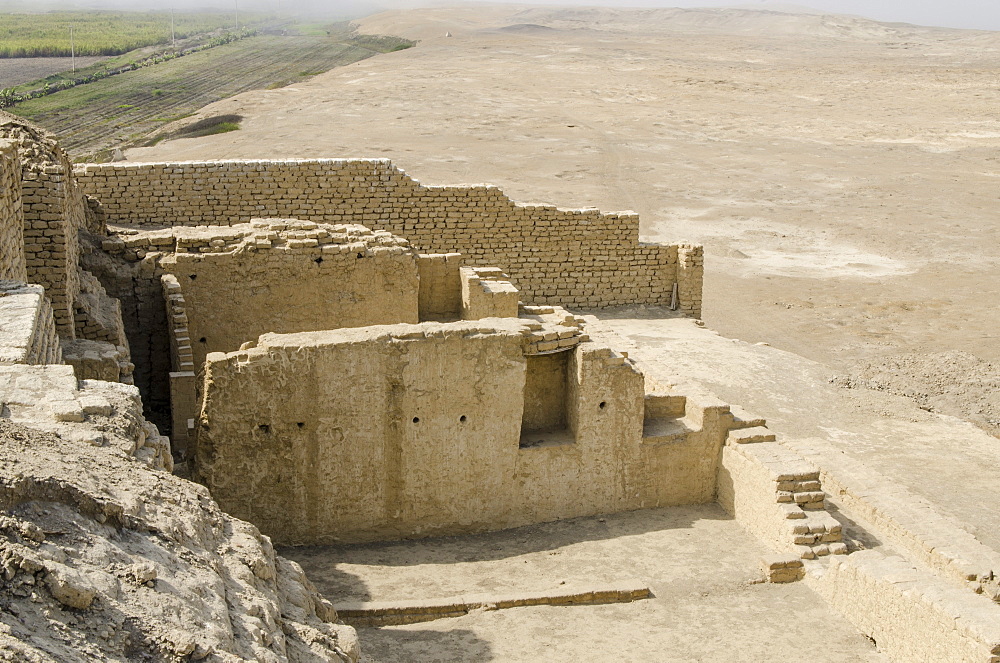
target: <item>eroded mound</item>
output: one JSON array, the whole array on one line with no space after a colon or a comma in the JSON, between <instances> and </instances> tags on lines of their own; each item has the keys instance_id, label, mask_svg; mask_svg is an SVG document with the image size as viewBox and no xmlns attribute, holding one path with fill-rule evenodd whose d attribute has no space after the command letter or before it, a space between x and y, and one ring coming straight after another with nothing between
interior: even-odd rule
<instances>
[{"instance_id":1,"label":"eroded mound","mask_svg":"<svg viewBox=\"0 0 1000 663\"><path fill-rule=\"evenodd\" d=\"M0 568L0 660L33 661L169 661L176 660L241 661L357 661L358 649L353 629L331 623L337 618L332 606L317 593L298 565L275 554L269 540L254 527L224 514L204 487L153 469L115 448L87 446L0 419L0 509Z\"/></svg>"},{"instance_id":2,"label":"eroded mound","mask_svg":"<svg viewBox=\"0 0 1000 663\"><path fill-rule=\"evenodd\" d=\"M995 436L1000 437L1000 365L990 363L970 353L954 351L924 354L912 353L884 357L859 364L850 375L833 378L833 383L850 388L865 388L911 398L923 409L966 419L974 423Z\"/></svg>"}]
</instances>

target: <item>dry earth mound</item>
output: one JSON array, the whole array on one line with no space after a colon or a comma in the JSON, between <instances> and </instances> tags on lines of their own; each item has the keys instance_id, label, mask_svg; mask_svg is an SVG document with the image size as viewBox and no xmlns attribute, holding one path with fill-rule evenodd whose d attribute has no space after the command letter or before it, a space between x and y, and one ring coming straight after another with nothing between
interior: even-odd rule
<instances>
[{"instance_id":1,"label":"dry earth mound","mask_svg":"<svg viewBox=\"0 0 1000 663\"><path fill-rule=\"evenodd\" d=\"M952 351L925 354L911 353L880 358L862 363L849 375L835 377L830 381L848 388L865 388L911 398L923 409L967 419L1000 438L1000 365L984 361L971 353Z\"/></svg>"},{"instance_id":2,"label":"dry earth mound","mask_svg":"<svg viewBox=\"0 0 1000 663\"><path fill-rule=\"evenodd\" d=\"M0 516L0 562L4 581L0 587L0 644L9 653L0 659L35 661L164 661L177 660L242 661L305 661L355 660L358 652L352 629L328 623L337 618L331 605L318 595L297 564L275 555L269 541L252 526L223 514L204 487L151 468L121 452L71 442L0 419L0 505L6 515Z\"/></svg>"}]
</instances>

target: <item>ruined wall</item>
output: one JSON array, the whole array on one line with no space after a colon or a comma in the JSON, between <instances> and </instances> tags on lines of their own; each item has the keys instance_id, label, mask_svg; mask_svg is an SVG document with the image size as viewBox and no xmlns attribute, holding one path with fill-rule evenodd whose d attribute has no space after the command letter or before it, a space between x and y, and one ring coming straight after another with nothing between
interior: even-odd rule
<instances>
[{"instance_id":1,"label":"ruined wall","mask_svg":"<svg viewBox=\"0 0 1000 663\"><path fill-rule=\"evenodd\" d=\"M171 433L178 451L188 448L189 423L197 417L196 376L209 352L230 352L268 332L282 333L418 321L418 261L405 242L385 232L374 233L361 226L332 226L292 220L266 219L227 228L178 228L131 240L145 252L154 260L161 280L170 345L170 371Z\"/></svg>"},{"instance_id":2,"label":"ruined wall","mask_svg":"<svg viewBox=\"0 0 1000 663\"><path fill-rule=\"evenodd\" d=\"M866 636L870 637L891 660L924 663L946 661L960 663L994 663L1000 655L1000 608L987 597L954 587L912 565L910 561L875 550L860 550L834 560L825 574L810 579L810 583L829 603Z\"/></svg>"},{"instance_id":3,"label":"ruined wall","mask_svg":"<svg viewBox=\"0 0 1000 663\"><path fill-rule=\"evenodd\" d=\"M140 390L146 417L168 435L172 435L170 413L170 390L167 376L171 369L170 342L161 282L162 271L157 264L155 255L146 255L145 251L128 248L121 238L100 236L85 232L81 236L81 265L97 278L108 296L118 301L123 330L127 337L133 382Z\"/></svg>"},{"instance_id":4,"label":"ruined wall","mask_svg":"<svg viewBox=\"0 0 1000 663\"><path fill-rule=\"evenodd\" d=\"M523 442L522 429L528 351L534 351L548 334L573 333L572 324L556 325L531 319L495 319L485 322L432 323L262 336L256 348L208 356L194 470L228 512L250 520L282 544L301 544L388 539L490 530L589 514L712 500L714 489L714 461L722 441L714 434L694 434L670 444L646 444L643 438L643 377L627 359L585 339L577 327L575 337L566 339L566 378L565 427L549 439Z\"/></svg>"},{"instance_id":5,"label":"ruined wall","mask_svg":"<svg viewBox=\"0 0 1000 663\"><path fill-rule=\"evenodd\" d=\"M462 303L461 308L461 319L473 320L491 317L517 317L520 298L520 293L499 268L491 267L460 267L460 274Z\"/></svg>"},{"instance_id":6,"label":"ruined wall","mask_svg":"<svg viewBox=\"0 0 1000 663\"><path fill-rule=\"evenodd\" d=\"M718 476L717 500L747 530L777 550L789 552L802 559L813 559L831 554L840 555L848 553L847 547L842 541L842 525L826 511L825 497L819 477L819 470L777 442L767 429L754 427L730 432L722 452Z\"/></svg>"},{"instance_id":7,"label":"ruined wall","mask_svg":"<svg viewBox=\"0 0 1000 663\"><path fill-rule=\"evenodd\" d=\"M43 285L51 302L57 330L61 337L75 338L75 299L80 290L78 268L78 230L86 225L86 199L72 177L72 166L68 158L52 137L24 122L5 114L0 119L0 137L15 142L21 167L21 193L26 281Z\"/></svg>"},{"instance_id":8,"label":"ruined wall","mask_svg":"<svg viewBox=\"0 0 1000 663\"><path fill-rule=\"evenodd\" d=\"M88 164L75 170L82 188L102 202L110 224L225 225L248 222L251 217L276 216L335 223L356 223L396 233L424 252L461 252L467 264L496 266L507 272L527 303L590 307L642 304L670 304L675 281L678 285L678 307L689 315L700 315L702 271L701 247L640 243L638 217L633 213L601 213L596 210L564 210L549 206L515 204L494 186L429 187L421 185L386 160L301 160L291 161L196 162L148 164Z\"/></svg>"},{"instance_id":9,"label":"ruined wall","mask_svg":"<svg viewBox=\"0 0 1000 663\"><path fill-rule=\"evenodd\" d=\"M0 140L0 278L24 282L27 280L23 242L23 217L21 195L21 171L15 143L7 140Z\"/></svg>"},{"instance_id":10,"label":"ruined wall","mask_svg":"<svg viewBox=\"0 0 1000 663\"><path fill-rule=\"evenodd\" d=\"M174 251L164 253L157 263L164 273L174 276L183 297L186 319L185 331L192 349L194 370L199 370L208 352L230 352L268 332L285 333L418 321L418 274L415 256L404 242L384 232L376 234L361 226L319 226L310 222L268 219L224 229L176 229Z\"/></svg>"}]
</instances>

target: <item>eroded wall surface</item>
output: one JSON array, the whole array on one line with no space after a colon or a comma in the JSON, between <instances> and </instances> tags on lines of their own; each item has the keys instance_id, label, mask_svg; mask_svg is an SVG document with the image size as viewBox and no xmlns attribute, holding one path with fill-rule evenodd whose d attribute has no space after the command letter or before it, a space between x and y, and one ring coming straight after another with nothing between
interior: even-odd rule
<instances>
[{"instance_id":1,"label":"eroded wall surface","mask_svg":"<svg viewBox=\"0 0 1000 663\"><path fill-rule=\"evenodd\" d=\"M331 226L293 220L266 219L227 228L202 229L174 228L170 233L174 243L159 247L165 250L157 262L163 272L176 278L185 308L184 332L191 343L194 370L199 370L208 352L229 352L267 332L284 333L418 321L418 274L416 257L405 242L383 231L376 233L357 225Z\"/></svg>"},{"instance_id":2,"label":"eroded wall surface","mask_svg":"<svg viewBox=\"0 0 1000 663\"><path fill-rule=\"evenodd\" d=\"M253 522L281 544L309 544L387 539L490 530L564 518L647 507L711 501L715 488L714 463L721 441L718 435L694 435L673 445L643 443L643 376L623 357L578 335L554 342L545 338L571 328L521 318L474 322L428 323L262 336L256 348L208 356L194 465L195 473L227 511ZM549 418L559 430L548 430L525 446L523 424L529 365L524 353L544 343L566 343L564 372L546 370L537 380L565 379L565 401L551 405L564 410L564 418Z\"/></svg>"},{"instance_id":3,"label":"eroded wall surface","mask_svg":"<svg viewBox=\"0 0 1000 663\"><path fill-rule=\"evenodd\" d=\"M27 282L43 285L52 305L53 315L59 335L71 339L75 337L76 317L75 300L80 290L78 263L79 246L78 231L86 225L86 202L72 175L72 166L68 158L52 137L19 120L11 118L0 121L0 137L16 144L20 166L24 251Z\"/></svg>"},{"instance_id":4,"label":"eroded wall surface","mask_svg":"<svg viewBox=\"0 0 1000 663\"><path fill-rule=\"evenodd\" d=\"M430 187L421 185L386 160L299 160L273 161L191 162L150 164L87 164L74 171L84 191L102 200L109 224L232 225L267 216L305 219L317 222L356 223L398 234L423 252L461 252L467 264L496 266L507 272L527 303L588 307L645 304L669 305L677 282L678 308L691 315L701 315L702 252L699 246L650 244L639 242L639 219L635 213L602 213L594 209L566 210L549 206L516 204L493 186Z\"/></svg>"},{"instance_id":5,"label":"eroded wall surface","mask_svg":"<svg viewBox=\"0 0 1000 663\"><path fill-rule=\"evenodd\" d=\"M23 217L21 197L21 173L16 144L7 140L0 140L0 278L23 282L27 280L23 242Z\"/></svg>"}]
</instances>

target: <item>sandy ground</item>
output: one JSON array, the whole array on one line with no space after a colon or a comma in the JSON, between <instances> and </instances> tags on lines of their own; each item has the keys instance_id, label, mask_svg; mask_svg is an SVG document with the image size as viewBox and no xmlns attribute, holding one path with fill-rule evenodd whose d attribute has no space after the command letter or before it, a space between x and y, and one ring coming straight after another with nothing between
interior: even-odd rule
<instances>
[{"instance_id":1,"label":"sandy ground","mask_svg":"<svg viewBox=\"0 0 1000 663\"><path fill-rule=\"evenodd\" d=\"M556 589L563 583L592 585L634 579L648 583L656 597L630 604L562 607L545 606L473 613L460 618L403 626L359 629L359 635L369 660L381 663L418 661L479 662L490 661L575 661L586 660L762 662L795 661L819 649L825 662L873 662L888 660L802 583L779 585L756 583L762 577L756 561L768 551L745 533L718 505L702 505L570 520L477 536L357 546L284 549L280 552L300 563L323 594L343 601L436 598L468 593L502 593Z\"/></svg>"},{"instance_id":2,"label":"sandy ground","mask_svg":"<svg viewBox=\"0 0 1000 663\"><path fill-rule=\"evenodd\" d=\"M724 335L771 344L845 370L864 360L906 352L967 351L987 361L1000 360L999 315L993 299L1000 273L1000 224L995 223L1000 195L1000 91L994 83L1000 33L894 28L861 20L728 11L478 8L392 12L362 20L363 30L421 39L418 47L338 69L295 87L247 94L207 107L202 114L237 113L247 117L241 131L199 139L166 142L127 153L134 160L332 156L388 157L426 184L492 181L517 200L640 211L645 236L665 241L694 240L706 245L705 321Z\"/></svg>"}]
</instances>

